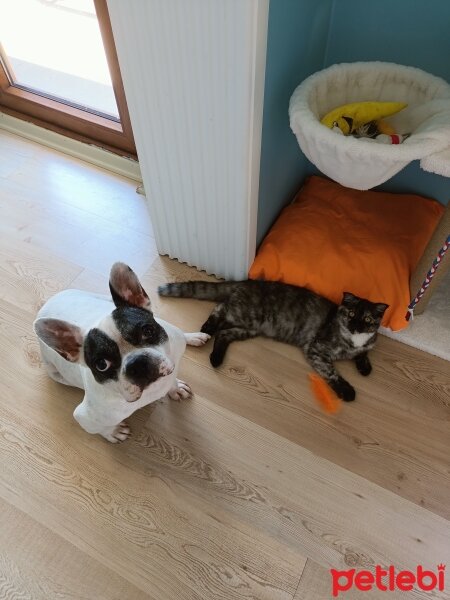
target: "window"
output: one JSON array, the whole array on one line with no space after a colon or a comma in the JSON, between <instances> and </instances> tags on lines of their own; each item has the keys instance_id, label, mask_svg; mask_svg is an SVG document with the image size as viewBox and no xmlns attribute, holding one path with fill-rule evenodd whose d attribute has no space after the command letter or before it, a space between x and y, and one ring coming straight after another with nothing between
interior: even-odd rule
<instances>
[{"instance_id":1,"label":"window","mask_svg":"<svg viewBox=\"0 0 450 600\"><path fill-rule=\"evenodd\" d=\"M136 152L107 8L106 0L10 0L2 4L0 15L0 110L28 120L66 135L105 147L119 153L134 156Z\"/></svg>"}]
</instances>

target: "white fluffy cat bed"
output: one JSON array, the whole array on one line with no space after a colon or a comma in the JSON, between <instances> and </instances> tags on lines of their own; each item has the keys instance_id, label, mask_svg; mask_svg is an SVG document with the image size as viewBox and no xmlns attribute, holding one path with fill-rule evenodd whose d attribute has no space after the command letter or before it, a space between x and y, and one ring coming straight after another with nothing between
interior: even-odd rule
<instances>
[{"instance_id":1,"label":"white fluffy cat bed","mask_svg":"<svg viewBox=\"0 0 450 600\"><path fill-rule=\"evenodd\" d=\"M289 109L291 127L304 154L325 175L345 186L362 190L369 189L386 181L414 160L419 159L422 169L445 176L450 177L450 86L442 79L416 68L381 62L357 62L334 65L307 78L296 89L291 98ZM401 145L386 145L362 138L341 135L321 124L320 119L332 109L348 103L363 101L405 102L409 105L399 113L387 119L399 134L412 134Z\"/></svg>"}]
</instances>

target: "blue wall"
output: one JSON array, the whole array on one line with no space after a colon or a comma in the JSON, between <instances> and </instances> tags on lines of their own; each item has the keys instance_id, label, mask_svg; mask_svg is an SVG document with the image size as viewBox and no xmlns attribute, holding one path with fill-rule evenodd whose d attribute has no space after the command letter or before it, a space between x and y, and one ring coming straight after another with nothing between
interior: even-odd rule
<instances>
[{"instance_id":1,"label":"blue wall","mask_svg":"<svg viewBox=\"0 0 450 600\"><path fill-rule=\"evenodd\" d=\"M314 72L321 69L324 63L332 4L332 0L270 0L263 122L261 156L257 243L259 243L280 211L291 199L312 167L301 151L289 125L288 108L290 96L297 85L305 78Z\"/></svg>"},{"instance_id":2,"label":"blue wall","mask_svg":"<svg viewBox=\"0 0 450 600\"><path fill-rule=\"evenodd\" d=\"M342 62L383 60L417 67L441 77L450 83L450 0L334 0L328 46L326 52L324 66ZM396 192L411 192L434 198L445 204L450 200L450 179L430 174L420 169L419 161L414 161L398 174L377 189Z\"/></svg>"},{"instance_id":3,"label":"blue wall","mask_svg":"<svg viewBox=\"0 0 450 600\"><path fill-rule=\"evenodd\" d=\"M294 89L306 76L330 64L363 60L380 60L415 66L450 81L450 0L271 0L270 5L265 90L258 220L258 244L280 211L292 198L307 174L319 172L302 154L289 126L288 111L289 99ZM413 192L435 198L446 204L450 198L450 179L426 173L420 169L418 161L414 161L400 173L379 188L399 192Z\"/></svg>"},{"instance_id":4,"label":"blue wall","mask_svg":"<svg viewBox=\"0 0 450 600\"><path fill-rule=\"evenodd\" d=\"M420 68L448 80L450 79L450 0L334 0L331 25L324 66L342 62L381 60L395 62Z\"/></svg>"}]
</instances>

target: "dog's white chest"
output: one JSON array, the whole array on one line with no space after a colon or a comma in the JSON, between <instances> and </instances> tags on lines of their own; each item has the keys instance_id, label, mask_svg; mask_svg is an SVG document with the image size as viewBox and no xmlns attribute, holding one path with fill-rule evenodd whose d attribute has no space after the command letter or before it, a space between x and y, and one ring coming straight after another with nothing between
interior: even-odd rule
<instances>
[{"instance_id":1,"label":"dog's white chest","mask_svg":"<svg viewBox=\"0 0 450 600\"><path fill-rule=\"evenodd\" d=\"M355 333L351 335L351 341L354 347L357 348L364 346L373 336L375 334L371 333L369 333L365 332L367 333Z\"/></svg>"}]
</instances>

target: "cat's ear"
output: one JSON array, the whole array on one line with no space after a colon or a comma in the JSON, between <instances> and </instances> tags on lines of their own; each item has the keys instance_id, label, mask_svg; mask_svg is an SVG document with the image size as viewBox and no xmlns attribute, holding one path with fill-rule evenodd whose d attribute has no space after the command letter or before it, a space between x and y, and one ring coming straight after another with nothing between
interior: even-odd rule
<instances>
[{"instance_id":1,"label":"cat's ear","mask_svg":"<svg viewBox=\"0 0 450 600\"><path fill-rule=\"evenodd\" d=\"M382 317L389 306L388 304L384 303L374 303L374 309L375 313L381 317Z\"/></svg>"},{"instance_id":2,"label":"cat's ear","mask_svg":"<svg viewBox=\"0 0 450 600\"><path fill-rule=\"evenodd\" d=\"M350 307L352 307L359 303L359 298L349 292L344 292L343 294L342 305Z\"/></svg>"}]
</instances>

